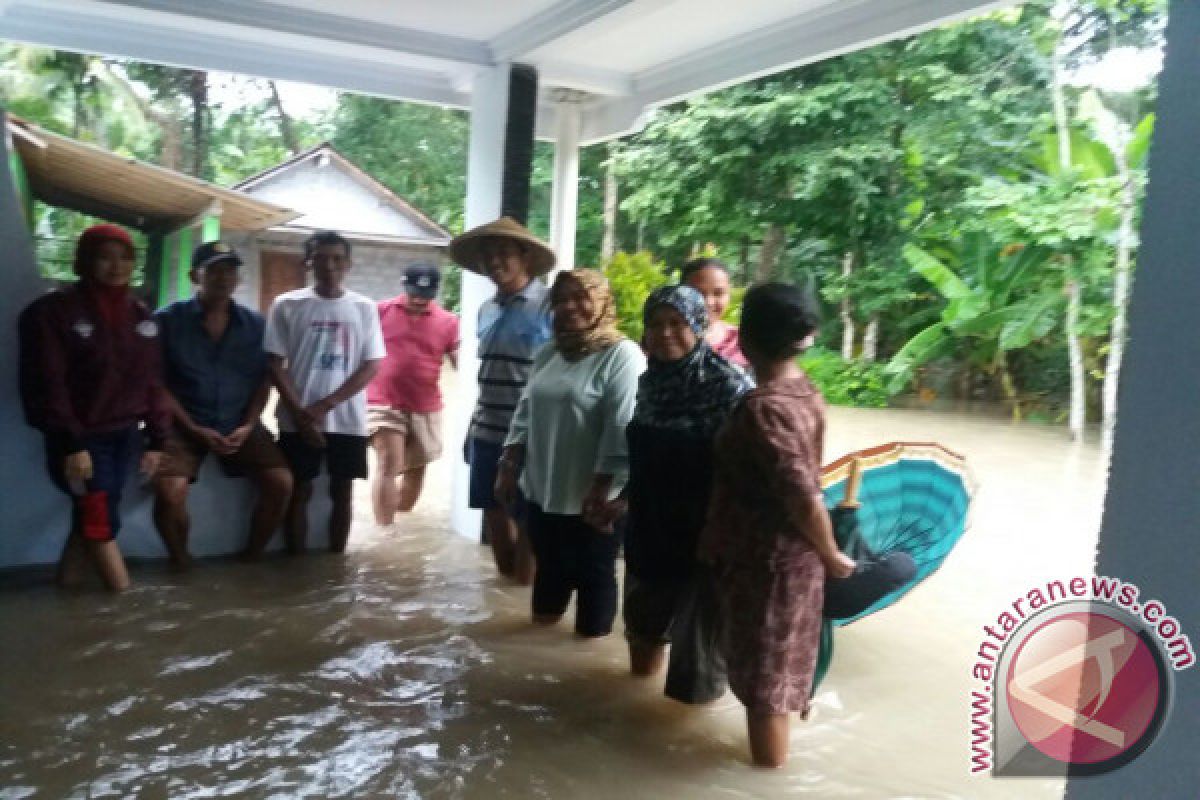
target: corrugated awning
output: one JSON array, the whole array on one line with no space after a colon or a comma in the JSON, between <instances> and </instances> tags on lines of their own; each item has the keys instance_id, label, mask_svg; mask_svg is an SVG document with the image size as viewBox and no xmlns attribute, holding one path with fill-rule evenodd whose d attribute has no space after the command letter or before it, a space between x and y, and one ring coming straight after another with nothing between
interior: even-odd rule
<instances>
[{"instance_id":1,"label":"corrugated awning","mask_svg":"<svg viewBox=\"0 0 1200 800\"><path fill-rule=\"evenodd\" d=\"M23 162L32 194L42 202L110 220L139 230L169 232L188 224L205 215L219 215L222 228L227 230L254 231L281 224L301 216L299 212L257 200L242 192L224 188L175 171L115 154L99 147L56 134L19 119L10 117L8 126L15 148Z\"/></svg>"}]
</instances>

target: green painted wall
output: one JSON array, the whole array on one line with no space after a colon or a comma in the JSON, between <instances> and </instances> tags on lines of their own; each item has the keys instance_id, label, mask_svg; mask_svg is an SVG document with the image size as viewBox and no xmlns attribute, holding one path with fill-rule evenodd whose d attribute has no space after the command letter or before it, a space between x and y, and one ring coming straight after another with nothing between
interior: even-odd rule
<instances>
[{"instance_id":1,"label":"green painted wall","mask_svg":"<svg viewBox=\"0 0 1200 800\"><path fill-rule=\"evenodd\" d=\"M9 165L14 184L18 197L19 206L23 213L27 229L33 232L34 222L34 199L31 192L23 162L19 154L14 150L9 153Z\"/></svg>"},{"instance_id":2,"label":"green painted wall","mask_svg":"<svg viewBox=\"0 0 1200 800\"><path fill-rule=\"evenodd\" d=\"M201 241L204 243L219 241L221 233L220 218L217 216L207 216L203 221L202 228Z\"/></svg>"},{"instance_id":3,"label":"green painted wall","mask_svg":"<svg viewBox=\"0 0 1200 800\"><path fill-rule=\"evenodd\" d=\"M177 279L177 288L176 299L182 299L191 295L191 287L189 275L191 254L193 247L193 229L185 228L175 234L178 240Z\"/></svg>"}]
</instances>

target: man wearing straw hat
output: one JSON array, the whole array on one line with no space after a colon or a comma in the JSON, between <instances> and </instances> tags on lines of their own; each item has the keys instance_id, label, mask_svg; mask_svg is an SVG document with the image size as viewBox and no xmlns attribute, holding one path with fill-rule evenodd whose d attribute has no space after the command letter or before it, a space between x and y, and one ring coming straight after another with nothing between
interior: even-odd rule
<instances>
[{"instance_id":1,"label":"man wearing straw hat","mask_svg":"<svg viewBox=\"0 0 1200 800\"><path fill-rule=\"evenodd\" d=\"M547 287L535 277L547 274L555 266L555 254L526 228L506 216L455 237L448 248L452 259L463 267L487 277L496 285L496 294L481 306L478 318L479 396L467 435L465 457L470 466L469 507L483 509L486 529L499 572L523 584L532 583L534 568L532 550L514 518L514 509L506 508L497 501L493 491L504 440L532 366L534 353L553 336Z\"/></svg>"}]
</instances>

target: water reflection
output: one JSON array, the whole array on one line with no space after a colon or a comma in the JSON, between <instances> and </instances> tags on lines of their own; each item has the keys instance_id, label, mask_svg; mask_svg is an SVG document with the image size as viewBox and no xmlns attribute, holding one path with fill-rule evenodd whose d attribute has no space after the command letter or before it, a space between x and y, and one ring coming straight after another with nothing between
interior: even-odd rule
<instances>
[{"instance_id":1,"label":"water reflection","mask_svg":"<svg viewBox=\"0 0 1200 800\"><path fill-rule=\"evenodd\" d=\"M46 586L8 586L0 595L0 620L6 646L0 656L0 798L619 797L1061 797L1063 781L996 781L967 775L966 697L979 626L1029 584L1090 567L1103 475L1095 449L1068 446L1056 430L1026 429L965 417L835 410L831 422L830 455L888 439L932 436L967 453L983 484L972 529L944 571L892 610L842 631L832 672L816 698L814 719L794 727L792 762L776 774L748 768L741 707L730 696L699 710L663 700L660 683L629 678L622 638L579 642L566 625L545 631L526 625L528 592L496 582L481 548L447 534L440 524L445 468L434 472L420 514L400 532L377 530L360 518L347 557L318 556L253 565L209 563L181 580L147 567L137 573L137 588L124 597L62 594Z\"/></svg>"}]
</instances>

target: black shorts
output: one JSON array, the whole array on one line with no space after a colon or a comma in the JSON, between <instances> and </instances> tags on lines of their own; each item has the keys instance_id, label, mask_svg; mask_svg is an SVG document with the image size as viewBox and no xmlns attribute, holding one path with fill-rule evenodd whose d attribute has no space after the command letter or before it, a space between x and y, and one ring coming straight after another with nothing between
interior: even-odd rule
<instances>
[{"instance_id":1,"label":"black shorts","mask_svg":"<svg viewBox=\"0 0 1200 800\"><path fill-rule=\"evenodd\" d=\"M323 434L327 445L323 448L315 447L306 442L298 432L281 432L278 444L297 481L306 482L312 481L319 475L322 461L325 461L330 478L346 480L364 479L368 476L367 453L368 437L344 434Z\"/></svg>"}]
</instances>

